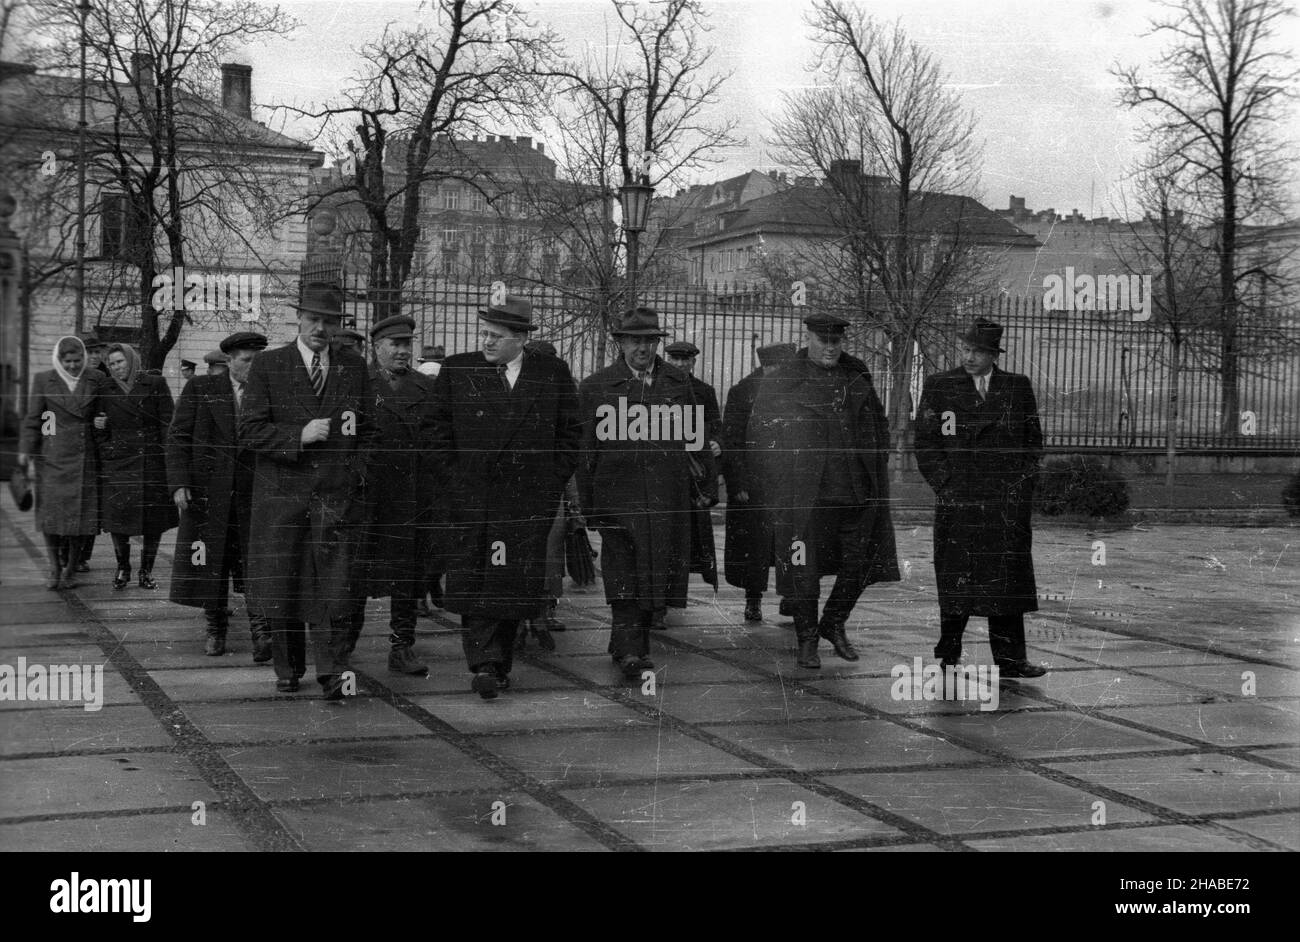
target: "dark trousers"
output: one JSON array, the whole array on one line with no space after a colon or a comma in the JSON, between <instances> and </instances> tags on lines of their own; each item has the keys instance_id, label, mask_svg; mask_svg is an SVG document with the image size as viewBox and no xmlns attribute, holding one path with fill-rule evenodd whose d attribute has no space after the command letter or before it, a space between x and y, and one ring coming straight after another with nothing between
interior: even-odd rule
<instances>
[{"instance_id":1,"label":"dark trousers","mask_svg":"<svg viewBox=\"0 0 1300 942\"><path fill-rule=\"evenodd\" d=\"M639 603L633 600L624 600L611 602L613 625L608 650L617 660L629 655L644 657L649 655L649 628L655 612L641 609Z\"/></svg>"},{"instance_id":2,"label":"dark trousers","mask_svg":"<svg viewBox=\"0 0 1300 942\"><path fill-rule=\"evenodd\" d=\"M92 554L97 535L89 535L81 538L81 543L80 562L84 562L88 563Z\"/></svg>"},{"instance_id":3,"label":"dark trousers","mask_svg":"<svg viewBox=\"0 0 1300 942\"><path fill-rule=\"evenodd\" d=\"M990 646L995 664L1026 659L1024 624L1023 614L988 616ZM934 650L935 656L941 660L954 661L959 660L962 650L962 636L970 615L963 614L941 614L941 638Z\"/></svg>"},{"instance_id":4,"label":"dark trousers","mask_svg":"<svg viewBox=\"0 0 1300 942\"><path fill-rule=\"evenodd\" d=\"M804 536L806 557L804 565L790 565L793 594L789 599L795 607L796 627L802 637L816 624L820 592L821 570L820 559L833 551L838 543L840 564L833 587L822 612L822 622L829 624L844 624L865 588L869 563L864 525L868 509L859 505L832 505L819 503L814 506L810 514L808 530Z\"/></svg>"},{"instance_id":5,"label":"dark trousers","mask_svg":"<svg viewBox=\"0 0 1300 942\"><path fill-rule=\"evenodd\" d=\"M416 586L410 591L401 595L394 594L390 601L390 627L389 642L392 647L413 646L415 642L415 628L422 587ZM365 614L364 600L355 613L347 617L349 636L349 649L354 648L363 630Z\"/></svg>"},{"instance_id":6,"label":"dark trousers","mask_svg":"<svg viewBox=\"0 0 1300 942\"><path fill-rule=\"evenodd\" d=\"M270 633L268 621L259 608L245 592L243 561L243 537L236 522L232 519L228 526L222 559L222 572L218 581L216 595L203 607L209 623L209 632L225 636L228 598L228 586L233 578L235 591L245 595L245 604L249 619L251 635L255 639Z\"/></svg>"},{"instance_id":7,"label":"dark trousers","mask_svg":"<svg viewBox=\"0 0 1300 942\"><path fill-rule=\"evenodd\" d=\"M462 634L463 648L469 670L475 672L492 667L498 668L502 673L509 673L513 662L513 650L521 619L495 619L481 616L463 615L462 620Z\"/></svg>"},{"instance_id":8,"label":"dark trousers","mask_svg":"<svg viewBox=\"0 0 1300 942\"><path fill-rule=\"evenodd\" d=\"M323 683L325 678L339 675L349 668L347 647L348 639L348 621L338 618L329 624L310 624L274 618L271 622L273 647L273 662L277 679L296 679L306 674L306 645L309 626L315 656L317 679Z\"/></svg>"}]
</instances>

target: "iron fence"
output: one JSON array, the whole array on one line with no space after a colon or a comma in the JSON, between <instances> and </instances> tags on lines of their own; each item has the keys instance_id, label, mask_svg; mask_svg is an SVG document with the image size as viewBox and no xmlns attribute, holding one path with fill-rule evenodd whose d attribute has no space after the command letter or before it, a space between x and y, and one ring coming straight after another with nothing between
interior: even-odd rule
<instances>
[{"instance_id":1,"label":"iron fence","mask_svg":"<svg viewBox=\"0 0 1300 942\"><path fill-rule=\"evenodd\" d=\"M1049 448L1163 449L1172 370L1170 338L1157 326L1120 313L1044 311L1035 298L957 298L938 306L909 352L915 370L909 396L918 397L921 377L957 365L959 336L976 316L990 317L1005 327L1000 367L1030 376ZM701 349L696 374L716 388L721 404L734 384L757 366L756 348L775 342L801 342L803 317L812 310L828 310L854 323L846 349L868 363L882 398L889 395L895 353L879 320L871 312L882 308L874 298L852 304L806 296L806 304L796 304L790 294L754 289L643 286L639 302L657 310L670 338L690 340ZM1300 325L1262 327L1247 323L1238 329L1238 410L1224 421L1217 354L1218 337L1209 331L1190 337L1183 345L1178 389L1180 450L1217 449L1254 452L1300 449ZM612 361L617 352L605 330L629 305L619 292L509 284L509 293L529 298L541 327L533 336L551 341L579 379ZM402 290L400 309L417 320L417 343L443 346L448 354L477 349L478 311L487 306L493 285L418 278ZM344 284L348 318L363 332L390 299L368 290L361 278L347 278Z\"/></svg>"}]
</instances>

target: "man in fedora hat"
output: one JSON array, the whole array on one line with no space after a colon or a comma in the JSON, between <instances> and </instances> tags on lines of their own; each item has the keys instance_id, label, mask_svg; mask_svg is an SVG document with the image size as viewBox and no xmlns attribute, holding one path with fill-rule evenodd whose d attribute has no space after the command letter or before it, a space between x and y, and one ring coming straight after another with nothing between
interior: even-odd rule
<instances>
[{"instance_id":1,"label":"man in fedora hat","mask_svg":"<svg viewBox=\"0 0 1300 942\"><path fill-rule=\"evenodd\" d=\"M686 429L684 422L675 434L653 436L634 434L634 425L609 422L610 416L667 412L675 407L683 419L702 417L688 376L659 357L655 351L665 334L655 310L642 307L628 312L611 334L621 350L617 362L587 377L579 386L585 439L578 475L580 498L590 524L601 531L605 594L611 607L612 625L609 652L626 678L634 679L655 665L649 660L649 628L671 607L686 607L691 543L692 454L716 480L712 454L703 443L704 427ZM686 431L695 432L699 441L686 442Z\"/></svg>"},{"instance_id":2,"label":"man in fedora hat","mask_svg":"<svg viewBox=\"0 0 1300 942\"><path fill-rule=\"evenodd\" d=\"M529 333L536 328L530 303L524 298L510 297L479 312L481 350L447 357L434 385L434 455L439 464L446 506L445 608L462 616L464 653L472 678L471 689L487 700L508 687L515 640L521 622L534 617L546 601L546 541L565 482L574 472L581 433L575 383L564 361L524 349Z\"/></svg>"},{"instance_id":3,"label":"man in fedora hat","mask_svg":"<svg viewBox=\"0 0 1300 942\"><path fill-rule=\"evenodd\" d=\"M988 617L990 647L1001 677L1030 678L1044 675L1047 669L1026 659L1023 613L1037 610L1031 527L1033 487L1042 453L1043 439L1032 386L1027 376L1001 370L995 366L1004 329L995 322L979 318L961 338L961 366L926 378L917 413L915 447L918 468L935 493L934 558L940 609L940 639L934 651L944 667L958 663L964 629L970 615Z\"/></svg>"},{"instance_id":4,"label":"man in fedora hat","mask_svg":"<svg viewBox=\"0 0 1300 942\"><path fill-rule=\"evenodd\" d=\"M899 580L894 534L888 499L889 427L866 364L843 351L847 320L817 312L804 319L806 346L763 378L749 426L748 445L759 469L760 491L772 517L778 591L791 603L798 643L798 666L819 669L819 637L828 640L839 657L853 662L860 658L846 635L846 622L867 584ZM837 577L819 620L820 579L827 574Z\"/></svg>"},{"instance_id":5,"label":"man in fedora hat","mask_svg":"<svg viewBox=\"0 0 1300 942\"><path fill-rule=\"evenodd\" d=\"M317 677L327 699L340 699L349 692L348 662L349 620L357 594L357 550L368 510L367 465L376 443L371 382L364 361L349 350L330 351L330 339L343 317L343 295L339 286L307 283L298 306L298 334L292 343L259 355L250 372L238 426L239 442L256 454L249 576L255 599L272 624L277 690L295 692L306 669L306 624L311 626Z\"/></svg>"},{"instance_id":6,"label":"man in fedora hat","mask_svg":"<svg viewBox=\"0 0 1300 942\"><path fill-rule=\"evenodd\" d=\"M790 343L767 345L756 350L760 366L735 384L728 394L723 419L723 473L727 489L724 577L728 583L745 591L744 619L751 622L762 621L761 597L767 587L769 570L774 563L772 530L765 508L751 453L747 444L747 430L756 397L764 375L796 354L796 345Z\"/></svg>"},{"instance_id":7,"label":"man in fedora hat","mask_svg":"<svg viewBox=\"0 0 1300 942\"><path fill-rule=\"evenodd\" d=\"M255 663L265 663L272 659L272 638L265 616L247 590L246 569L252 518L254 454L241 447L237 437L238 417L243 408L250 369L256 356L267 346L267 338L258 332L232 333L221 342L221 350L229 359L229 372L195 378L185 386L178 401L165 446L168 485L180 515L169 598L173 603L202 608L207 622L205 654L216 657L225 653L229 616L227 606L228 586L233 576L235 591L245 595Z\"/></svg>"},{"instance_id":8,"label":"man in fedora hat","mask_svg":"<svg viewBox=\"0 0 1300 942\"><path fill-rule=\"evenodd\" d=\"M431 448L433 432L433 379L411 369L415 320L405 315L393 315L374 324L370 332L376 362L369 374L376 399L374 412L379 442L372 457L368 485L375 495L363 550L365 573L359 605L352 621L349 648L353 647L363 628L365 597L390 597L389 672L424 675L429 668L414 652L417 609L425 588L426 541L436 489Z\"/></svg>"}]
</instances>

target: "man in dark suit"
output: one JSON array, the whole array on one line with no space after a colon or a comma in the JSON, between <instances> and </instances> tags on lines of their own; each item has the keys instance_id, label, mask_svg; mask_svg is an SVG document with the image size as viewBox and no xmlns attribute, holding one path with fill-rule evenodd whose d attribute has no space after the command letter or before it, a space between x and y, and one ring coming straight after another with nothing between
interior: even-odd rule
<instances>
[{"instance_id":1,"label":"man in dark suit","mask_svg":"<svg viewBox=\"0 0 1300 942\"><path fill-rule=\"evenodd\" d=\"M221 351L229 357L229 373L197 377L184 387L169 429L165 448L168 484L181 515L173 564L170 601L183 605L203 608L207 626L206 655L219 656L225 653L229 614L227 607L228 583L233 576L235 591L247 595L244 574L250 532L253 484L253 456L237 444L237 421L254 357L268 345L266 336L253 332L237 332L221 341ZM273 644L265 618L251 599L245 599L252 637L254 663L271 661Z\"/></svg>"},{"instance_id":2,"label":"man in dark suit","mask_svg":"<svg viewBox=\"0 0 1300 942\"><path fill-rule=\"evenodd\" d=\"M575 470L581 432L575 385L567 365L557 358L523 349L529 333L536 328L528 300L509 297L479 312L481 351L448 356L434 384L434 446L446 499L447 530L445 608L462 616L464 654L473 677L470 689L489 700L508 687L516 636L522 620L534 617L546 600L546 544L564 485Z\"/></svg>"},{"instance_id":3,"label":"man in dark suit","mask_svg":"<svg viewBox=\"0 0 1300 942\"><path fill-rule=\"evenodd\" d=\"M764 505L753 459L747 444L747 430L756 397L765 372L793 357L796 351L795 344L776 344L758 348L759 367L736 384L728 394L723 419L723 473L727 488L725 555L725 578L728 583L745 591L745 621L758 622L762 620L761 598L768 585L768 572L774 562L772 530Z\"/></svg>"},{"instance_id":4,"label":"man in dark suit","mask_svg":"<svg viewBox=\"0 0 1300 942\"><path fill-rule=\"evenodd\" d=\"M763 379L749 426L749 447L759 469L762 496L772 515L778 590L792 605L798 642L798 666L819 669L818 637L828 640L839 657L853 662L860 658L847 636L844 625L867 584L899 580L893 526L889 511L888 482L889 431L866 364L842 351L847 321L822 312L805 317L806 347ZM819 619L820 579L835 574L836 580Z\"/></svg>"},{"instance_id":5,"label":"man in dark suit","mask_svg":"<svg viewBox=\"0 0 1300 942\"><path fill-rule=\"evenodd\" d=\"M1047 669L1026 660L1023 614L1038 609L1032 554L1032 497L1043 441L1033 389L1028 377L996 368L1003 328L995 322L979 319L961 339L962 366L926 379L916 419L915 448L919 470L935 492L934 559L940 606L941 638L934 652L944 666L955 665L961 656L961 638L970 615L988 617L992 655L1002 677L1032 678L1044 675Z\"/></svg>"},{"instance_id":6,"label":"man in dark suit","mask_svg":"<svg viewBox=\"0 0 1300 942\"><path fill-rule=\"evenodd\" d=\"M307 284L298 306L298 335L292 343L260 355L251 368L238 428L239 443L256 454L249 576L255 599L271 622L278 691L294 692L306 670L306 623L311 626L317 675L326 699L341 699L347 691L349 620L358 592L358 546L367 514L366 466L376 442L371 382L364 362L349 350L331 351L329 341L342 319L342 291L333 285Z\"/></svg>"},{"instance_id":7,"label":"man in dark suit","mask_svg":"<svg viewBox=\"0 0 1300 942\"><path fill-rule=\"evenodd\" d=\"M379 443L371 457L367 482L374 495L364 546L365 576L359 608L351 623L350 652L363 628L365 596L391 597L388 671L419 675L427 674L428 667L414 652L417 609L425 587L425 540L435 489L431 448L433 432L433 379L412 370L412 343L415 321L408 316L394 315L375 323L370 332L375 359L370 375L376 401L374 413Z\"/></svg>"},{"instance_id":8,"label":"man in dark suit","mask_svg":"<svg viewBox=\"0 0 1300 942\"><path fill-rule=\"evenodd\" d=\"M654 665L649 658L649 628L671 607L686 607L691 543L691 457L695 457L716 478L713 456L707 445L707 431L688 376L655 354L663 335L657 312L646 307L629 311L612 334L622 352L616 363L587 377L579 386L584 430L582 459L578 473L579 491L589 524L601 530L604 591L611 607L612 625L609 652L626 679L635 679Z\"/></svg>"}]
</instances>

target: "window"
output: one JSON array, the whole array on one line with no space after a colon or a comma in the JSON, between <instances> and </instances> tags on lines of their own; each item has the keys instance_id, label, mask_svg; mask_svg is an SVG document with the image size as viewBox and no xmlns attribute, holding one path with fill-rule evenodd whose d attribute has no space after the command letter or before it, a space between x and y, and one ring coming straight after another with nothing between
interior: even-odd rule
<instances>
[{"instance_id":1,"label":"window","mask_svg":"<svg viewBox=\"0 0 1300 942\"><path fill-rule=\"evenodd\" d=\"M451 278L456 275L457 259L457 252L453 249L448 249L444 248L441 254L441 260L440 268L442 277Z\"/></svg>"},{"instance_id":2,"label":"window","mask_svg":"<svg viewBox=\"0 0 1300 942\"><path fill-rule=\"evenodd\" d=\"M476 189L471 191L469 200L470 208L473 212L480 213L485 211L486 207L486 200L483 194Z\"/></svg>"},{"instance_id":3,"label":"window","mask_svg":"<svg viewBox=\"0 0 1300 942\"><path fill-rule=\"evenodd\" d=\"M143 234L147 229L147 220L141 220L133 212L126 193L109 191L102 193L100 198L101 232L100 257L106 259L119 259L138 262L143 245Z\"/></svg>"},{"instance_id":4,"label":"window","mask_svg":"<svg viewBox=\"0 0 1300 942\"><path fill-rule=\"evenodd\" d=\"M446 210L459 210L461 203L461 194L458 187L447 185L442 186L442 207Z\"/></svg>"},{"instance_id":5,"label":"window","mask_svg":"<svg viewBox=\"0 0 1300 942\"><path fill-rule=\"evenodd\" d=\"M484 278L486 271L486 257L482 246L477 245L472 248L470 255L470 273L472 278L479 279Z\"/></svg>"},{"instance_id":6,"label":"window","mask_svg":"<svg viewBox=\"0 0 1300 942\"><path fill-rule=\"evenodd\" d=\"M444 250L450 249L454 251L458 245L459 239L459 231L455 229L443 229L441 232L441 242Z\"/></svg>"}]
</instances>

